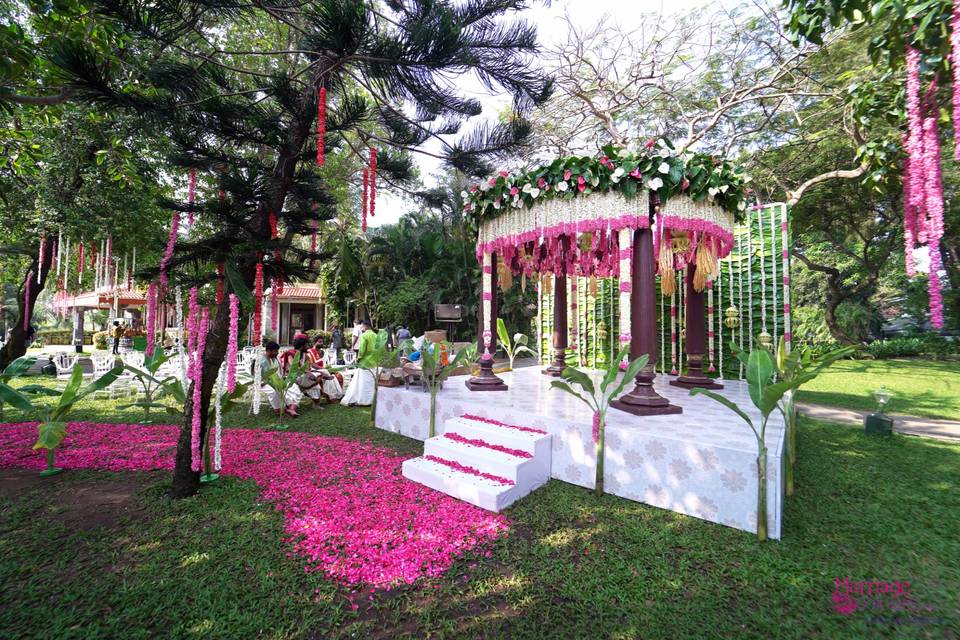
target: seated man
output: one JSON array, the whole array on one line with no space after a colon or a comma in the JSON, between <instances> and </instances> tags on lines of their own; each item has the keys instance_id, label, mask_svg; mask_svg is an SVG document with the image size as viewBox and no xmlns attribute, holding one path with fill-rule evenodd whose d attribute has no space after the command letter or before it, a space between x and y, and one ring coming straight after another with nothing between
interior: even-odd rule
<instances>
[{"instance_id":1,"label":"seated man","mask_svg":"<svg viewBox=\"0 0 960 640\"><path fill-rule=\"evenodd\" d=\"M281 410L294 417L299 416L297 408L302 395L301 390L296 386L292 386L287 390L285 398L281 399L279 393L263 381L260 389L266 396L272 408L279 414ZM272 341L266 341L264 345L264 353L260 358L261 380L264 380L271 370L282 371L278 357L279 345ZM257 363L251 363L252 368Z\"/></svg>"},{"instance_id":2,"label":"seated man","mask_svg":"<svg viewBox=\"0 0 960 640\"><path fill-rule=\"evenodd\" d=\"M338 373L331 373L326 370L324 358L323 342L321 336L317 336L314 342L314 346L306 351L311 363L311 372L317 379L320 382L322 395L330 402L338 402L343 395L343 377Z\"/></svg>"}]
</instances>

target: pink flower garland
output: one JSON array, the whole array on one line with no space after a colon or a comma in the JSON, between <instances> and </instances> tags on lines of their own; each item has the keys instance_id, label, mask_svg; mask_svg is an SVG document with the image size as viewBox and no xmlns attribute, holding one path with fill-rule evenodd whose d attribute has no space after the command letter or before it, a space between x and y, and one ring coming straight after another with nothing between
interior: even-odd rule
<instances>
[{"instance_id":1,"label":"pink flower garland","mask_svg":"<svg viewBox=\"0 0 960 640\"><path fill-rule=\"evenodd\" d=\"M160 283L162 288L166 288L168 282L167 273L167 269L172 258L176 241L180 220L180 212L174 211L171 218L171 225L167 244L164 255L160 263ZM81 246L81 259L82 257L82 244Z\"/></svg>"},{"instance_id":2,"label":"pink flower garland","mask_svg":"<svg viewBox=\"0 0 960 640\"><path fill-rule=\"evenodd\" d=\"M325 144L326 122L326 109L327 93L326 88L322 86L319 90L318 101L318 108L317 145L317 150L316 165L320 167L324 166L325 160Z\"/></svg>"},{"instance_id":3,"label":"pink flower garland","mask_svg":"<svg viewBox=\"0 0 960 640\"><path fill-rule=\"evenodd\" d=\"M151 282L148 287L147 298L147 304L146 323L147 333L146 356L153 356L155 343L156 321L157 317L156 302L157 292L155 283Z\"/></svg>"},{"instance_id":4,"label":"pink flower garland","mask_svg":"<svg viewBox=\"0 0 960 640\"><path fill-rule=\"evenodd\" d=\"M230 316L227 363L227 379L226 383L228 392L233 393L236 387L236 366L238 346L239 299L234 293L229 294Z\"/></svg>"},{"instance_id":5,"label":"pink flower garland","mask_svg":"<svg viewBox=\"0 0 960 640\"><path fill-rule=\"evenodd\" d=\"M599 444L600 422L600 412L594 412L592 420L592 437L594 444Z\"/></svg>"},{"instance_id":6,"label":"pink flower garland","mask_svg":"<svg viewBox=\"0 0 960 640\"><path fill-rule=\"evenodd\" d=\"M476 468L464 465L455 461L431 455L424 455L425 459L451 468L462 473L486 479L498 484L509 486L513 486L515 482L509 479L499 476L482 472Z\"/></svg>"},{"instance_id":7,"label":"pink flower garland","mask_svg":"<svg viewBox=\"0 0 960 640\"><path fill-rule=\"evenodd\" d=\"M477 447L490 449L516 457L527 458L533 458L532 454L522 450L510 448L499 444L491 443L481 439L473 439L454 432L445 432L443 437L459 443Z\"/></svg>"},{"instance_id":8,"label":"pink flower garland","mask_svg":"<svg viewBox=\"0 0 960 640\"><path fill-rule=\"evenodd\" d=\"M203 370L203 358L209 321L208 309L204 308L202 312L202 318L199 322L196 353L194 357L193 370L193 392L192 447L192 470L200 471L202 458L202 440L200 436L201 424L201 401Z\"/></svg>"},{"instance_id":9,"label":"pink flower garland","mask_svg":"<svg viewBox=\"0 0 960 640\"><path fill-rule=\"evenodd\" d=\"M256 267L254 293L255 299L253 325L252 324L253 333L252 340L253 346L259 346L261 342L262 324L263 286L263 263L258 261Z\"/></svg>"},{"instance_id":10,"label":"pink flower garland","mask_svg":"<svg viewBox=\"0 0 960 640\"><path fill-rule=\"evenodd\" d=\"M365 168L363 172L362 203L362 231L366 233L367 227L367 215L368 209L369 187L369 170Z\"/></svg>"},{"instance_id":11,"label":"pink flower garland","mask_svg":"<svg viewBox=\"0 0 960 640\"><path fill-rule=\"evenodd\" d=\"M508 428L520 431L542 435L546 435L549 433L543 430L522 426L509 424L493 419L483 417L471 414L462 414L461 417L465 419Z\"/></svg>"},{"instance_id":12,"label":"pink flower garland","mask_svg":"<svg viewBox=\"0 0 960 640\"><path fill-rule=\"evenodd\" d=\"M924 140L925 206L927 213L926 236L929 254L928 286L931 323L937 329L943 329L943 305L941 285L939 273L941 262L939 243L944 229L943 215L944 211L940 157L940 146L937 122L938 110L935 100L936 78L931 83L925 100L926 112L923 123Z\"/></svg>"}]
</instances>

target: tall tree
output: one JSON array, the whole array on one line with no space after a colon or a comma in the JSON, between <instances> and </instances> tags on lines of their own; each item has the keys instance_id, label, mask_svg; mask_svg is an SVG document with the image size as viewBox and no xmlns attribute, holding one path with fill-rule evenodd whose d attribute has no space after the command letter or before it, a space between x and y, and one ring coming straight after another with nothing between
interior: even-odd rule
<instances>
[{"instance_id":1,"label":"tall tree","mask_svg":"<svg viewBox=\"0 0 960 640\"><path fill-rule=\"evenodd\" d=\"M74 42L48 49L49 59L63 71L73 96L105 107L135 111L175 148L165 161L185 173L196 169L199 181L197 202L171 201L166 205L200 221L178 240L168 268L175 283L202 285L215 278L215 263L226 262L244 287L252 289L258 262L269 280L314 277L310 261L324 256L304 250L294 239L312 232L311 221L331 218L338 213L323 169L316 167L318 95L326 90L325 153L351 156L358 167L367 162L367 147L377 147L377 176L381 183L402 185L412 174L408 152L422 150L425 144L448 164L472 175L488 171L488 160L509 155L530 131L522 114L548 96L549 82L527 62L537 43L533 26L504 16L525 7L526 2L495 0L362 3L351 0L320 0L295 4L262 0L246 4L164 0L157 2L90 2L99 20L125 37L114 64L101 64L94 50ZM480 103L453 90L453 79L471 73L490 89L501 88L513 94L514 117L496 124L481 123L452 141L465 121L481 112ZM226 296L213 317L203 356L199 413L203 438L211 392L227 346L229 316ZM197 492L199 473L191 469L193 400L187 400L178 445L171 494L180 498ZM271 221L276 218L279 232L273 236Z\"/></svg>"}]
</instances>

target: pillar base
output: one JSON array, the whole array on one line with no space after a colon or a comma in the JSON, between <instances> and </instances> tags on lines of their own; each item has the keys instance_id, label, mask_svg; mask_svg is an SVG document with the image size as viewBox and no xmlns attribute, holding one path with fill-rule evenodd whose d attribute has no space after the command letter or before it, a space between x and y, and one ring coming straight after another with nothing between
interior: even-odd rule
<instances>
[{"instance_id":1,"label":"pillar base","mask_svg":"<svg viewBox=\"0 0 960 640\"><path fill-rule=\"evenodd\" d=\"M493 362L492 359L488 361L481 361L479 374L468 379L465 384L469 391L505 391L509 388L501 379L493 373Z\"/></svg>"},{"instance_id":2,"label":"pillar base","mask_svg":"<svg viewBox=\"0 0 960 640\"><path fill-rule=\"evenodd\" d=\"M565 350L560 353L556 354L550 365L541 371L543 375L554 377L561 377L564 370L567 367Z\"/></svg>"},{"instance_id":3,"label":"pillar base","mask_svg":"<svg viewBox=\"0 0 960 640\"><path fill-rule=\"evenodd\" d=\"M668 382L672 386L689 389L696 388L701 388L715 390L719 390L725 387L721 384L717 383L715 379L705 376L695 376L688 375L682 376Z\"/></svg>"},{"instance_id":4,"label":"pillar base","mask_svg":"<svg viewBox=\"0 0 960 640\"><path fill-rule=\"evenodd\" d=\"M682 407L670 404L668 400L656 392L652 385L654 375L647 374L645 378L638 377L637 383L631 391L610 403L611 407L634 415L643 416L679 414L683 413ZM640 376L644 375L643 371Z\"/></svg>"},{"instance_id":5,"label":"pillar base","mask_svg":"<svg viewBox=\"0 0 960 640\"><path fill-rule=\"evenodd\" d=\"M465 386L471 391L504 391L508 390L508 386L498 377L494 375L491 377L485 377L481 374L470 379L465 382Z\"/></svg>"}]
</instances>

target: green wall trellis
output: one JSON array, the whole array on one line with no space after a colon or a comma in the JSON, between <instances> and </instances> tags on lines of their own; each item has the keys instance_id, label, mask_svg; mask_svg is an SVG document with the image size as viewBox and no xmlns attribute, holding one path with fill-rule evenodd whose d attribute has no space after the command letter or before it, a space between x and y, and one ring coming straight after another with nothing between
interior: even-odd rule
<instances>
[{"instance_id":1,"label":"green wall trellis","mask_svg":"<svg viewBox=\"0 0 960 640\"><path fill-rule=\"evenodd\" d=\"M734 246L729 256L720 262L720 275L713 285L713 320L714 344L713 364L720 378L741 379L743 372L730 347L731 340L746 349L762 332L768 334L774 346L789 330L790 289L789 284L791 241L786 204L773 203L749 210L743 224L735 225ZM591 295L589 278L577 277L577 315L573 314L571 304L573 299L568 283L568 342L572 344L576 335L580 351L567 353L567 364L602 369L615 353L618 322L618 283L612 279L596 279L596 295ZM683 320L683 293L681 289L674 299L677 322L675 339L671 337L670 298L661 295L658 278L655 311L658 318L658 373L670 373L673 368L671 354L675 354L678 366L684 361ZM538 316L533 320L541 362L547 364L551 357L551 338L553 330L553 293L545 294L541 286L538 290ZM738 324L732 329L725 324L726 314L733 307ZM710 364L709 356L705 354L705 366ZM678 273L678 284L683 275Z\"/></svg>"}]
</instances>

